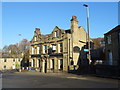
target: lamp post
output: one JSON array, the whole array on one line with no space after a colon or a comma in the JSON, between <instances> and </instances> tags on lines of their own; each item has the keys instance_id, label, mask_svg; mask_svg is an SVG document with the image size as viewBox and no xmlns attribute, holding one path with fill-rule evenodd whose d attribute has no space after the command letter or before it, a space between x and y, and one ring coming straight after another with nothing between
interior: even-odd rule
<instances>
[{"instance_id":1,"label":"lamp post","mask_svg":"<svg viewBox=\"0 0 120 90\"><path fill-rule=\"evenodd\" d=\"M19 42L19 51L18 55L19 53L18 57L19 55L19 60L21 61L20 58L20 40ZM21 72L21 62L20 63L19 72ZM21 37L21 34L18 34L19 37Z\"/></svg>"},{"instance_id":2,"label":"lamp post","mask_svg":"<svg viewBox=\"0 0 120 90\"><path fill-rule=\"evenodd\" d=\"M88 40L88 56L89 64L91 64L91 60L90 47L90 35L89 31L90 33L89 20L89 9L87 4L84 4L82 5L86 7L87 19L87 25L88 37L87 36Z\"/></svg>"}]
</instances>

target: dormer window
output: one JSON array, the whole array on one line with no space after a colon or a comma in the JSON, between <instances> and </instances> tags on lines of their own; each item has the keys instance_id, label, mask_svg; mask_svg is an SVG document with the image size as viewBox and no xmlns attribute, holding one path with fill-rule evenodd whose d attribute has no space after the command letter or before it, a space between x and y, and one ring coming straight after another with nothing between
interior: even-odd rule
<instances>
[{"instance_id":1,"label":"dormer window","mask_svg":"<svg viewBox=\"0 0 120 90\"><path fill-rule=\"evenodd\" d=\"M59 36L58 31L55 31L55 37L58 37Z\"/></svg>"}]
</instances>

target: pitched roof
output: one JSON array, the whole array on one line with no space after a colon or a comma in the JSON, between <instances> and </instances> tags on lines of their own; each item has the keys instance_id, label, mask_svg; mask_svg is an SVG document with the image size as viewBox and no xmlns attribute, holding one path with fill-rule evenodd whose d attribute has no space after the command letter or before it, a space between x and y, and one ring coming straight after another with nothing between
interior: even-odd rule
<instances>
[{"instance_id":1,"label":"pitched roof","mask_svg":"<svg viewBox=\"0 0 120 90\"><path fill-rule=\"evenodd\" d=\"M103 35L105 35L111 33L118 31L120 31L120 25L117 26L108 32Z\"/></svg>"}]
</instances>

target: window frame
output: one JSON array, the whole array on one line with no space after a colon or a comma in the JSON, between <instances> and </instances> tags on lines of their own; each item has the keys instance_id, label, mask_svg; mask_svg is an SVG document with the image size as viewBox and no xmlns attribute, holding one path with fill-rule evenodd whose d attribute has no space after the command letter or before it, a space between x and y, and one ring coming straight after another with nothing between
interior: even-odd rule
<instances>
[{"instance_id":1,"label":"window frame","mask_svg":"<svg viewBox=\"0 0 120 90\"><path fill-rule=\"evenodd\" d=\"M8 66L4 65L4 69L8 68L6 67Z\"/></svg>"},{"instance_id":2,"label":"window frame","mask_svg":"<svg viewBox=\"0 0 120 90\"><path fill-rule=\"evenodd\" d=\"M60 52L63 52L63 43L60 43ZM62 45L62 46L61 47L61 45Z\"/></svg>"},{"instance_id":3,"label":"window frame","mask_svg":"<svg viewBox=\"0 0 120 90\"><path fill-rule=\"evenodd\" d=\"M112 44L112 35L108 35L107 38L107 44Z\"/></svg>"},{"instance_id":4,"label":"window frame","mask_svg":"<svg viewBox=\"0 0 120 90\"><path fill-rule=\"evenodd\" d=\"M52 50L54 53L57 49L57 45L56 44L52 44Z\"/></svg>"},{"instance_id":5,"label":"window frame","mask_svg":"<svg viewBox=\"0 0 120 90\"><path fill-rule=\"evenodd\" d=\"M57 31L55 31L55 37L59 37L59 32Z\"/></svg>"},{"instance_id":6,"label":"window frame","mask_svg":"<svg viewBox=\"0 0 120 90\"><path fill-rule=\"evenodd\" d=\"M15 62L15 59L13 59L13 62Z\"/></svg>"},{"instance_id":7,"label":"window frame","mask_svg":"<svg viewBox=\"0 0 120 90\"><path fill-rule=\"evenodd\" d=\"M4 59L4 62L7 62L7 59Z\"/></svg>"},{"instance_id":8,"label":"window frame","mask_svg":"<svg viewBox=\"0 0 120 90\"><path fill-rule=\"evenodd\" d=\"M35 41L37 41L37 37L35 35L34 40Z\"/></svg>"},{"instance_id":9,"label":"window frame","mask_svg":"<svg viewBox=\"0 0 120 90\"><path fill-rule=\"evenodd\" d=\"M47 45L44 45L43 48L44 52L43 50L43 53L47 53Z\"/></svg>"}]
</instances>

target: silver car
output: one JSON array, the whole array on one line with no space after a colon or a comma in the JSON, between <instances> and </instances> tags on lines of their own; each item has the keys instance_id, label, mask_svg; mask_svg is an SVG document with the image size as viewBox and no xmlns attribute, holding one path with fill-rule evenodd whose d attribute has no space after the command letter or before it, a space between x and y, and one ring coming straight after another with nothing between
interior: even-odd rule
<instances>
[{"instance_id":1,"label":"silver car","mask_svg":"<svg viewBox=\"0 0 120 90\"><path fill-rule=\"evenodd\" d=\"M2 78L2 71L0 69L0 78Z\"/></svg>"}]
</instances>

